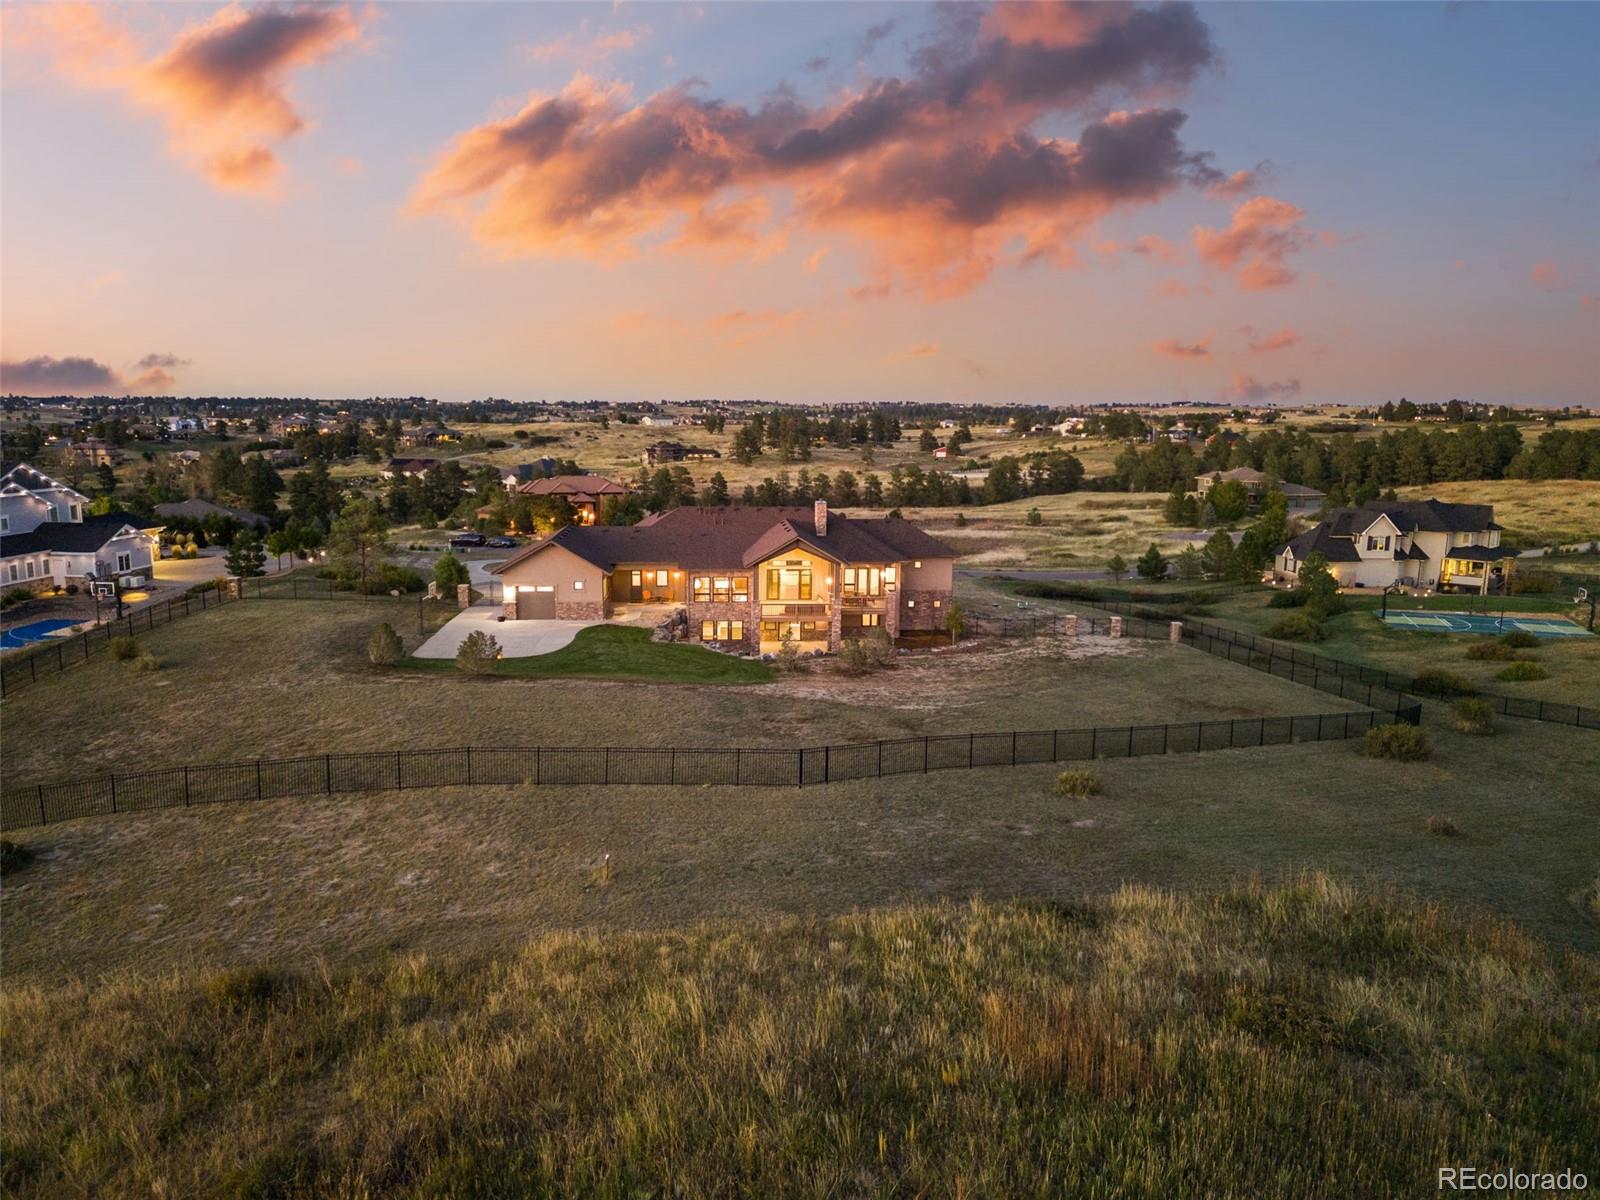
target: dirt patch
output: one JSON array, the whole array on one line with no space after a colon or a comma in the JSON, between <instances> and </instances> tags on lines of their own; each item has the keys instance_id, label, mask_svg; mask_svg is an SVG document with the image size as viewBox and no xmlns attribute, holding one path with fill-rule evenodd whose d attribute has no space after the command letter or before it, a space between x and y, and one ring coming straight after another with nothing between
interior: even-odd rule
<instances>
[{"instance_id":1,"label":"dirt patch","mask_svg":"<svg viewBox=\"0 0 1600 1200\"><path fill-rule=\"evenodd\" d=\"M1090 636L1073 638L1042 636L1034 638L1004 639L978 639L950 650L900 656L890 668L865 676L846 676L836 670L832 659L810 664L806 672L778 680L768 688L796 698L850 702L881 708L914 711L956 708L990 703L996 687L1004 689L1006 677L1013 676L1019 667L1055 660L1064 663L1095 658L1139 654L1142 649L1137 640Z\"/></svg>"}]
</instances>

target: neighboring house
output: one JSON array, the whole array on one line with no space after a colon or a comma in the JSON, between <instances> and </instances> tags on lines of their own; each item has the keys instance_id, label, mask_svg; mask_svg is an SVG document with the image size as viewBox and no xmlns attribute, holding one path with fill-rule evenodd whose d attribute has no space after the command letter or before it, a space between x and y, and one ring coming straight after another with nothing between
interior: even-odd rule
<instances>
[{"instance_id":1,"label":"neighboring house","mask_svg":"<svg viewBox=\"0 0 1600 1200\"><path fill-rule=\"evenodd\" d=\"M169 518L184 518L202 521L208 516L219 515L229 517L243 524L265 531L270 525L269 517L256 512L218 504L198 498L180 502L167 503L154 506L156 515Z\"/></svg>"},{"instance_id":2,"label":"neighboring house","mask_svg":"<svg viewBox=\"0 0 1600 1200\"><path fill-rule=\"evenodd\" d=\"M381 476L387 479L399 476L423 478L430 471L440 466L442 461L432 458L393 458L381 472Z\"/></svg>"},{"instance_id":3,"label":"neighboring house","mask_svg":"<svg viewBox=\"0 0 1600 1200\"><path fill-rule=\"evenodd\" d=\"M686 423L682 419L667 415L646 415L640 418L639 424L648 427L669 427Z\"/></svg>"},{"instance_id":4,"label":"neighboring house","mask_svg":"<svg viewBox=\"0 0 1600 1200\"><path fill-rule=\"evenodd\" d=\"M892 639L909 630L942 630L952 598L954 551L912 524L897 518L855 519L829 512L825 501L808 508L736 507L684 507L666 511L634 526L567 526L490 570L503 581L505 618L607 620L617 604L670 604L686 606L691 640L751 653L777 651L785 632L805 651L839 648L842 641L881 627Z\"/></svg>"},{"instance_id":5,"label":"neighboring house","mask_svg":"<svg viewBox=\"0 0 1600 1200\"><path fill-rule=\"evenodd\" d=\"M71 581L131 576L149 576L159 555L160 526L123 512L88 517L89 499L82 494L26 465L17 465L0 476L0 585L6 587L50 584L62 586Z\"/></svg>"},{"instance_id":6,"label":"neighboring house","mask_svg":"<svg viewBox=\"0 0 1600 1200\"><path fill-rule=\"evenodd\" d=\"M655 465L683 461L697 461L720 458L720 452L713 449L689 446L675 441L662 441L648 446L643 450L642 459L646 465Z\"/></svg>"},{"instance_id":7,"label":"neighboring house","mask_svg":"<svg viewBox=\"0 0 1600 1200\"><path fill-rule=\"evenodd\" d=\"M516 488L517 494L537 497L556 496L565 498L574 511L579 524L592 526L598 518L600 506L607 496L626 496L630 489L625 485L599 475L567 475L534 479Z\"/></svg>"},{"instance_id":8,"label":"neighboring house","mask_svg":"<svg viewBox=\"0 0 1600 1200\"><path fill-rule=\"evenodd\" d=\"M933 457L938 460L943 460L948 458L949 452L948 447L942 445L935 448L933 452Z\"/></svg>"},{"instance_id":9,"label":"neighboring house","mask_svg":"<svg viewBox=\"0 0 1600 1200\"><path fill-rule=\"evenodd\" d=\"M433 445L439 443L446 443L460 440L463 435L459 431L439 425L427 425L403 430L400 436L401 445L414 446Z\"/></svg>"},{"instance_id":10,"label":"neighboring house","mask_svg":"<svg viewBox=\"0 0 1600 1200\"><path fill-rule=\"evenodd\" d=\"M1216 483L1224 481L1236 481L1244 486L1253 507L1260 502L1267 476L1262 472L1246 466L1225 471L1217 471L1196 477L1196 493L1201 502ZM1289 512L1313 512L1320 508L1326 498L1325 493L1300 485L1279 482L1277 488L1285 497Z\"/></svg>"},{"instance_id":11,"label":"neighboring house","mask_svg":"<svg viewBox=\"0 0 1600 1200\"><path fill-rule=\"evenodd\" d=\"M1375 502L1355 508L1336 508L1326 519L1280 548L1272 566L1275 580L1295 580L1301 564L1313 553L1323 553L1341 587L1384 588L1395 585L1427 589L1481 593L1502 590L1510 574L1513 556L1499 550L1502 527L1495 523L1491 505L1445 503L1432 499L1423 501Z\"/></svg>"},{"instance_id":12,"label":"neighboring house","mask_svg":"<svg viewBox=\"0 0 1600 1200\"><path fill-rule=\"evenodd\" d=\"M111 443L98 438L88 438L80 442L66 444L62 449L63 454L94 468L103 465L117 465L123 457L121 451Z\"/></svg>"}]
</instances>

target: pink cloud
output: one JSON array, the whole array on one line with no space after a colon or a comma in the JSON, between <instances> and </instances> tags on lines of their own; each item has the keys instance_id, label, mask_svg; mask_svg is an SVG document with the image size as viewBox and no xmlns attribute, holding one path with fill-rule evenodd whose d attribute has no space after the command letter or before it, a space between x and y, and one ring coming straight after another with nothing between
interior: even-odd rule
<instances>
[{"instance_id":1,"label":"pink cloud","mask_svg":"<svg viewBox=\"0 0 1600 1200\"><path fill-rule=\"evenodd\" d=\"M1258 196L1238 206L1234 211L1229 228L1225 230L1197 227L1193 233L1194 244L1201 260L1218 271L1232 272L1240 288L1246 291L1264 290L1286 286L1296 279L1296 274L1285 262L1287 257L1310 246L1315 236L1303 228L1305 211L1294 205L1268 196Z\"/></svg>"},{"instance_id":2,"label":"pink cloud","mask_svg":"<svg viewBox=\"0 0 1600 1200\"><path fill-rule=\"evenodd\" d=\"M756 108L702 98L691 84L670 88L636 102L625 89L578 76L558 95L532 95L516 114L458 134L419 180L409 207L413 214L454 213L467 222L475 239L508 255L606 256L654 242L705 211L782 189L790 229L843 233L868 252L871 278L937 298L962 293L984 280L1019 241L1027 247L1019 261L1071 262L1070 245L1109 212L1155 201L1186 185L1216 183L1221 174L1178 139L1186 115L1172 108L1105 112L1109 94L1180 88L1214 60L1208 32L1189 5L1076 7L1003 5L972 26L959 24L904 77L866 78L855 90L815 107L781 91ZM1072 113L1092 113L1075 141L1036 135L1035 122Z\"/></svg>"},{"instance_id":3,"label":"pink cloud","mask_svg":"<svg viewBox=\"0 0 1600 1200\"><path fill-rule=\"evenodd\" d=\"M1295 398L1301 394L1301 382L1295 378L1279 381L1260 381L1245 372L1236 372L1228 384L1219 393L1219 399L1225 402L1257 403Z\"/></svg>"},{"instance_id":4,"label":"pink cloud","mask_svg":"<svg viewBox=\"0 0 1600 1200\"><path fill-rule=\"evenodd\" d=\"M1254 170L1239 170L1210 185L1207 190L1208 194L1217 199L1237 199L1254 192L1260 185L1264 167Z\"/></svg>"},{"instance_id":5,"label":"pink cloud","mask_svg":"<svg viewBox=\"0 0 1600 1200\"><path fill-rule=\"evenodd\" d=\"M1298 333L1291 329L1284 329L1257 340L1252 336L1249 342L1249 350L1253 353L1268 353L1292 347L1298 343L1300 339Z\"/></svg>"},{"instance_id":6,"label":"pink cloud","mask_svg":"<svg viewBox=\"0 0 1600 1200\"><path fill-rule=\"evenodd\" d=\"M1181 262L1183 256L1182 248L1156 235L1145 235L1138 238L1132 245L1132 251L1136 254L1161 262L1171 264Z\"/></svg>"},{"instance_id":7,"label":"pink cloud","mask_svg":"<svg viewBox=\"0 0 1600 1200\"><path fill-rule=\"evenodd\" d=\"M1548 260L1537 261L1530 269L1529 274L1530 281L1536 286L1546 290L1554 290L1562 285L1562 274L1559 268L1555 263Z\"/></svg>"},{"instance_id":8,"label":"pink cloud","mask_svg":"<svg viewBox=\"0 0 1600 1200\"><path fill-rule=\"evenodd\" d=\"M28 9L17 22L24 45L37 46L50 56L59 75L78 85L118 91L136 106L157 112L167 127L170 150L222 190L268 191L282 169L272 145L304 132L308 123L288 97L288 78L360 39L363 19L344 6L311 4L249 7L234 4L183 30L165 51L148 58L129 32L106 16L115 9L69 4Z\"/></svg>"},{"instance_id":9,"label":"pink cloud","mask_svg":"<svg viewBox=\"0 0 1600 1200\"><path fill-rule=\"evenodd\" d=\"M31 396L67 395L113 395L170 390L177 382L172 370L187 364L187 360L165 353L143 356L132 368L137 374L130 375L86 356L55 357L43 355L17 360L0 360L0 390Z\"/></svg>"},{"instance_id":10,"label":"pink cloud","mask_svg":"<svg viewBox=\"0 0 1600 1200\"><path fill-rule=\"evenodd\" d=\"M524 51L531 60L545 64L567 59L584 66L591 66L615 54L634 49L652 32L649 26L639 26L603 32L590 32L589 21L583 20L578 30L546 42L525 47Z\"/></svg>"},{"instance_id":11,"label":"pink cloud","mask_svg":"<svg viewBox=\"0 0 1600 1200\"><path fill-rule=\"evenodd\" d=\"M906 349L889 354L886 358L887 362L896 363L934 357L941 353L941 345L935 342L914 345Z\"/></svg>"},{"instance_id":12,"label":"pink cloud","mask_svg":"<svg viewBox=\"0 0 1600 1200\"><path fill-rule=\"evenodd\" d=\"M1186 344L1175 338L1168 338L1155 343L1154 348L1156 352L1165 356L1182 360L1189 359L1207 359L1211 357L1210 344L1212 339L1210 335L1194 343Z\"/></svg>"}]
</instances>

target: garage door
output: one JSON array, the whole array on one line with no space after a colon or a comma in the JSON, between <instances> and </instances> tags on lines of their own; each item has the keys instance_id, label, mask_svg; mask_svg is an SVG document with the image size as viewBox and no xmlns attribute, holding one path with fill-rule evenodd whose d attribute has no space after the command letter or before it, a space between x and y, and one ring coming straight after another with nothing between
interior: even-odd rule
<instances>
[{"instance_id":1,"label":"garage door","mask_svg":"<svg viewBox=\"0 0 1600 1200\"><path fill-rule=\"evenodd\" d=\"M534 591L518 591L517 596L517 619L554 619L556 615L556 596L553 588L541 588Z\"/></svg>"}]
</instances>

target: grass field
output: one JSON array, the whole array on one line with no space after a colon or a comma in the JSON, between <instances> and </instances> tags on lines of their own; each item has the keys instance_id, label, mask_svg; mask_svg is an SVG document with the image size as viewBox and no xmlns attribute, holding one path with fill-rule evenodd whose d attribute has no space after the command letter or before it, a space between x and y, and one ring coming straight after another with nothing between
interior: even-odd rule
<instances>
[{"instance_id":1,"label":"grass field","mask_svg":"<svg viewBox=\"0 0 1600 1200\"><path fill-rule=\"evenodd\" d=\"M808 745L954 731L1126 724L1272 713L1335 711L1348 707L1336 699L1246 670L1224 691L1211 687L1216 665L1204 656L1165 644L1100 638L990 644L903 660L890 671L847 679L824 666L752 687L468 676L447 665L435 672L376 670L366 662L366 638L378 620L393 620L411 650L420 642L415 627L386 602L262 600L202 614L140 637L165 665L155 673L137 672L104 657L5 700L6 770L11 781L56 778L73 771L353 750L475 745ZM718 671L752 671L753 665L717 656ZM639 646L642 672L660 649L646 643Z\"/></svg>"},{"instance_id":2,"label":"grass field","mask_svg":"<svg viewBox=\"0 0 1600 1200\"><path fill-rule=\"evenodd\" d=\"M701 646L652 642L648 630L613 626L597 626L581 630L569 645L548 654L498 660L492 673L498 676L524 678L617 678L674 683L763 683L772 679L773 668L762 662L733 657ZM428 673L454 675L460 673L453 660L407 658L405 667Z\"/></svg>"},{"instance_id":3,"label":"grass field","mask_svg":"<svg viewBox=\"0 0 1600 1200\"><path fill-rule=\"evenodd\" d=\"M216 972L197 967L55 987L12 987L0 1001L6 1035L3 1179L7 1193L42 1195L502 1195L623 1196L834 1195L1175 1197L1329 1195L1417 1195L1433 1191L1439 1164L1482 1163L1534 1170L1591 1169L1600 1080L1600 971L1594 959L1562 954L1511 927L1307 877L1282 888L1246 886L1188 896L1128 887L1090 906L1014 903L900 907L831 919L712 925L654 936L554 935L490 956L442 960L399 952L360 970L315 965Z\"/></svg>"}]
</instances>

